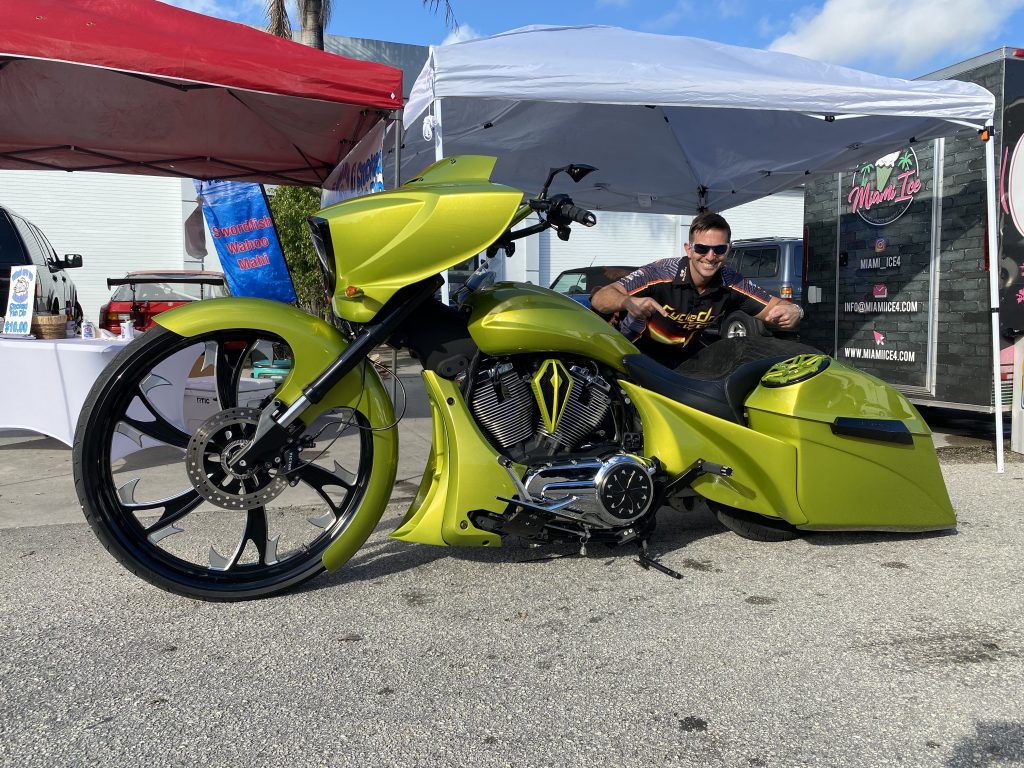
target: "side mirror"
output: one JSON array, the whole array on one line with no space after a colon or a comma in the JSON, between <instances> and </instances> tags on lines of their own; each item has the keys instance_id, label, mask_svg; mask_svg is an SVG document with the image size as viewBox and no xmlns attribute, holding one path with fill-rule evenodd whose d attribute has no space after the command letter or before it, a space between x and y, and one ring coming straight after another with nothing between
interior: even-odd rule
<instances>
[{"instance_id":1,"label":"side mirror","mask_svg":"<svg viewBox=\"0 0 1024 768\"><path fill-rule=\"evenodd\" d=\"M78 268L82 266L83 262L82 256L78 254L66 254L62 257L55 257L50 260L51 271L55 271L63 269L74 268Z\"/></svg>"},{"instance_id":2,"label":"side mirror","mask_svg":"<svg viewBox=\"0 0 1024 768\"><path fill-rule=\"evenodd\" d=\"M583 164L572 164L559 168L553 168L549 169L549 174L544 184L540 195L540 199L546 199L550 185L557 174L565 172L576 184L592 172L599 169L592 166Z\"/></svg>"},{"instance_id":3,"label":"side mirror","mask_svg":"<svg viewBox=\"0 0 1024 768\"><path fill-rule=\"evenodd\" d=\"M598 169L592 166L583 164L574 164L566 167L566 172L575 183L579 183L585 177Z\"/></svg>"}]
</instances>

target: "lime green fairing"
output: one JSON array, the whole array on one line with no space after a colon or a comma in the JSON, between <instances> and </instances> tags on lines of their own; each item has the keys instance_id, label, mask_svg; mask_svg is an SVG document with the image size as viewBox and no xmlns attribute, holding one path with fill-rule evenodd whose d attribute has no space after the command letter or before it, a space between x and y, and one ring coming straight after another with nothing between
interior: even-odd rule
<instances>
[{"instance_id":1,"label":"lime green fairing","mask_svg":"<svg viewBox=\"0 0 1024 768\"><path fill-rule=\"evenodd\" d=\"M328 222L338 275L333 301L334 311L345 320L367 323L399 288L436 275L485 249L509 226L523 197L520 191L487 181L496 159L492 157L464 156L440 161L397 190L355 198L329 207L317 214Z\"/></svg>"},{"instance_id":2,"label":"lime green fairing","mask_svg":"<svg viewBox=\"0 0 1024 768\"><path fill-rule=\"evenodd\" d=\"M431 408L433 420L432 448L417 495L399 527L391 536L404 541L440 545L467 546L500 546L500 536L474 527L466 512L482 509L503 513L508 504L497 500L496 496L513 497L516 491L511 479L499 463L497 454L478 429L457 386L427 370L422 374ZM525 467L514 466L520 478L524 473Z\"/></svg>"},{"instance_id":3,"label":"lime green fairing","mask_svg":"<svg viewBox=\"0 0 1024 768\"><path fill-rule=\"evenodd\" d=\"M619 371L623 371L622 359L624 355L635 354L639 351L615 329L596 314L570 298L542 287L523 283L504 282L470 295L465 304L471 308L469 331L475 343L486 354L496 356L532 352L540 353L559 352L593 358Z\"/></svg>"},{"instance_id":4,"label":"lime green fairing","mask_svg":"<svg viewBox=\"0 0 1024 768\"><path fill-rule=\"evenodd\" d=\"M336 329L321 320L288 305L268 300L239 298L223 298L191 303L161 314L154 319L157 323L181 336L190 337L225 329L255 330L279 337L290 346L295 364L276 393L276 397L287 405L293 402L305 386L318 376L326 365L341 354L348 344ZM391 400L374 369L365 360L324 396L320 403L311 406L300 416L308 425L326 410L341 407L354 407L366 417L373 429L373 464L362 497L345 532L323 553L323 561L328 570L334 570L344 564L363 543L378 522L391 495L397 470L398 434Z\"/></svg>"}]
</instances>

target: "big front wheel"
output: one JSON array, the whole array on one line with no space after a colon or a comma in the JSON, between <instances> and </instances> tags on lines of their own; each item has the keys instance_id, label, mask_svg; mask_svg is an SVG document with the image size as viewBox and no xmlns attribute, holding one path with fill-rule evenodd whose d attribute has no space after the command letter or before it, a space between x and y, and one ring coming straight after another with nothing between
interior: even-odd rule
<instances>
[{"instance_id":1,"label":"big front wheel","mask_svg":"<svg viewBox=\"0 0 1024 768\"><path fill-rule=\"evenodd\" d=\"M307 440L262 465L245 469L231 459L252 438L262 407L273 399L277 383L263 375L286 375L293 360L286 340L263 331L221 330L187 338L157 326L131 343L108 367L92 389L80 417L73 458L76 487L86 518L105 547L128 569L149 582L174 593L211 600L235 600L262 597L299 584L323 570L323 553L332 547L350 554L360 547L378 521L386 501L380 491L393 477L392 455L375 462L375 447L381 441L373 400L384 393L372 369L362 366L349 375L364 378L355 403L325 412L306 432Z\"/></svg>"}]
</instances>

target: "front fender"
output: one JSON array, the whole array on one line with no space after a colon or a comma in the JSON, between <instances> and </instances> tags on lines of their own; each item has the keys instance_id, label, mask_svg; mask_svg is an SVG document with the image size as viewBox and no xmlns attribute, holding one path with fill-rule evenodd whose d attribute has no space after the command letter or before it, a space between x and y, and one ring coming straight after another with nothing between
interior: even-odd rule
<instances>
[{"instance_id":1,"label":"front fender","mask_svg":"<svg viewBox=\"0 0 1024 768\"><path fill-rule=\"evenodd\" d=\"M181 336L192 337L219 330L257 330L280 337L292 350L294 361L293 368L276 393L276 398L288 406L301 395L303 389L343 352L348 343L337 329L326 322L287 304L263 299L227 297L190 303L158 315L154 322ZM390 400L372 367L364 362L341 382L319 403L308 408L301 418L309 425L326 407L351 406L358 402L363 381L390 405ZM385 425L394 421L392 412Z\"/></svg>"},{"instance_id":2,"label":"front fender","mask_svg":"<svg viewBox=\"0 0 1024 768\"><path fill-rule=\"evenodd\" d=\"M278 337L290 346L294 361L292 371L281 384L274 397L288 405L298 398L304 388L344 351L348 343L333 326L292 306L269 300L230 297L191 303L161 314L154 319L161 326L181 336L192 337L223 330L254 330ZM308 426L324 411L339 407L350 407L365 415L373 431L373 470L362 493L362 500L347 533L332 544L323 554L323 561L328 570L335 570L348 560L361 545L380 519L392 491L397 470L398 434L392 402L373 366L364 360L316 404L311 405L300 417Z\"/></svg>"}]
</instances>

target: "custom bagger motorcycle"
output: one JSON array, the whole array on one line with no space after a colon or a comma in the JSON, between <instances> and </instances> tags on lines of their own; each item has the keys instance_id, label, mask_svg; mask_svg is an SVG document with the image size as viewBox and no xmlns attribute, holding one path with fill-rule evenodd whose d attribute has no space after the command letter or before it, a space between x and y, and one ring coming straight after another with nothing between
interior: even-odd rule
<instances>
[{"instance_id":1,"label":"custom bagger motorcycle","mask_svg":"<svg viewBox=\"0 0 1024 768\"><path fill-rule=\"evenodd\" d=\"M381 343L405 349L419 362L432 416L433 443L418 491L392 537L403 541L455 546L499 546L507 535L530 541L645 545L660 507L686 511L703 500L727 527L752 539L786 539L805 531L847 530L919 531L956 526L927 426L911 404L890 386L821 354L775 355L747 361L717 378L687 376L653 363L603 318L569 298L527 283L472 281L452 307L436 299L443 271L481 252L512 252L516 240L551 227L565 240L573 223L591 226L597 220L563 194L548 195L552 179L563 170L576 182L593 169L582 165L552 170L539 196L524 202L522 192L488 181L495 159L467 155L440 161L397 190L340 202L309 220L328 295L342 329L288 305L236 297L197 302L157 316L157 326L128 345L97 380L81 413L73 455L76 486L85 515L104 546L135 574L171 592L207 599L244 599L269 595L345 564L367 540L394 493L399 445L393 401L368 355ZM278 381L260 376L261 369L277 370Z\"/></svg>"}]
</instances>

